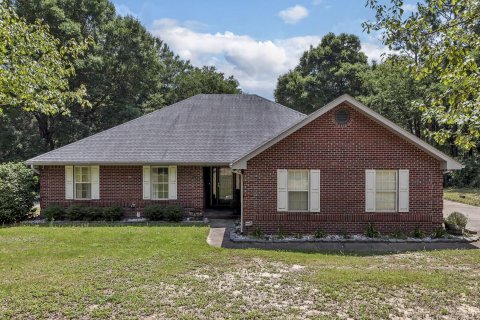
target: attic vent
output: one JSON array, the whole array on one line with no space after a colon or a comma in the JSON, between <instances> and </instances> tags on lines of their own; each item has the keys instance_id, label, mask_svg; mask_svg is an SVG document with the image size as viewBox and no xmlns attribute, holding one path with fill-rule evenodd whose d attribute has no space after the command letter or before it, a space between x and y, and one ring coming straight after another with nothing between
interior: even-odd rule
<instances>
[{"instance_id":1,"label":"attic vent","mask_svg":"<svg viewBox=\"0 0 480 320\"><path fill-rule=\"evenodd\" d=\"M349 113L347 109L339 109L335 114L335 120L337 124L344 125L348 123L349 121Z\"/></svg>"}]
</instances>

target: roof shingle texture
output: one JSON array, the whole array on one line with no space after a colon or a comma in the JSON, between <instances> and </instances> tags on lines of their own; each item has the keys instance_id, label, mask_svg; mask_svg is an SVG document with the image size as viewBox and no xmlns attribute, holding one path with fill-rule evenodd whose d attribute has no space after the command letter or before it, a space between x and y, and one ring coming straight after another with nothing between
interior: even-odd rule
<instances>
[{"instance_id":1,"label":"roof shingle texture","mask_svg":"<svg viewBox=\"0 0 480 320\"><path fill-rule=\"evenodd\" d=\"M229 164L303 119L305 115L256 95L240 94L204 94L195 96L110 129L41 155L27 161L27 164L118 164L134 164L138 163L153 164Z\"/></svg>"}]
</instances>

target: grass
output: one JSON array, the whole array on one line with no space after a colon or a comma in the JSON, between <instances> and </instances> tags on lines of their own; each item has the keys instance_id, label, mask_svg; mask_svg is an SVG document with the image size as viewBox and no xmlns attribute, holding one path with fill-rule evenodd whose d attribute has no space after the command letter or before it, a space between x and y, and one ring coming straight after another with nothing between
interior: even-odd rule
<instances>
[{"instance_id":1,"label":"grass","mask_svg":"<svg viewBox=\"0 0 480 320\"><path fill-rule=\"evenodd\" d=\"M444 190L444 199L476 206L480 206L480 189L476 188L449 188Z\"/></svg>"},{"instance_id":2,"label":"grass","mask_svg":"<svg viewBox=\"0 0 480 320\"><path fill-rule=\"evenodd\" d=\"M210 247L205 243L209 227L199 226L158 225L154 226L74 226L56 227L20 226L0 229L0 318L127 318L196 319L229 318L233 319L350 318L360 319L400 317L461 318L480 318L480 250L459 250L382 255L356 255L256 250L233 250Z\"/></svg>"}]
</instances>

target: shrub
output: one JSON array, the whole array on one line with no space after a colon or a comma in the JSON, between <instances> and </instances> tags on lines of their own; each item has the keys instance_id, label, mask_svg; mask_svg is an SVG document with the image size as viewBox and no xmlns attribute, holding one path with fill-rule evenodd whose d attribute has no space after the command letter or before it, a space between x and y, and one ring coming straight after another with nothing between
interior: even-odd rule
<instances>
[{"instance_id":1,"label":"shrub","mask_svg":"<svg viewBox=\"0 0 480 320\"><path fill-rule=\"evenodd\" d=\"M155 205L150 205L152 206L148 206L144 209L144 213L143 213L146 218L153 221L158 221L163 219L165 214L165 206Z\"/></svg>"},{"instance_id":2,"label":"shrub","mask_svg":"<svg viewBox=\"0 0 480 320\"><path fill-rule=\"evenodd\" d=\"M103 220L104 218L103 208L97 207L89 207L85 208L85 217L84 217L86 220L93 221Z\"/></svg>"},{"instance_id":3,"label":"shrub","mask_svg":"<svg viewBox=\"0 0 480 320\"><path fill-rule=\"evenodd\" d=\"M178 222L182 220L184 215L184 211L182 207L178 205L168 205L170 206L166 206L165 209L164 215L166 220L171 221Z\"/></svg>"},{"instance_id":4,"label":"shrub","mask_svg":"<svg viewBox=\"0 0 480 320\"><path fill-rule=\"evenodd\" d=\"M42 211L42 215L48 220L52 221L53 220L61 220L65 219L66 213L65 208L57 204L53 204Z\"/></svg>"},{"instance_id":5,"label":"shrub","mask_svg":"<svg viewBox=\"0 0 480 320\"><path fill-rule=\"evenodd\" d=\"M468 223L468 219L464 214L454 211L456 212L452 212L445 220L446 223L448 224L455 225L463 229L465 228L467 223Z\"/></svg>"},{"instance_id":6,"label":"shrub","mask_svg":"<svg viewBox=\"0 0 480 320\"><path fill-rule=\"evenodd\" d=\"M407 236L404 232L400 230L396 230L396 231L392 233L392 237L396 238L397 239L406 239L407 237Z\"/></svg>"},{"instance_id":7,"label":"shrub","mask_svg":"<svg viewBox=\"0 0 480 320\"><path fill-rule=\"evenodd\" d=\"M371 238L376 238L380 236L380 234L375 228L373 224L374 223L369 223L365 232L365 236Z\"/></svg>"},{"instance_id":8,"label":"shrub","mask_svg":"<svg viewBox=\"0 0 480 320\"><path fill-rule=\"evenodd\" d=\"M124 215L125 211L124 208L116 206L114 207L110 207L104 208L103 212L103 216L105 220L110 221L117 221L122 219Z\"/></svg>"},{"instance_id":9,"label":"shrub","mask_svg":"<svg viewBox=\"0 0 480 320\"><path fill-rule=\"evenodd\" d=\"M315 231L314 236L316 238L322 238L326 237L326 233L320 230L316 230L318 231Z\"/></svg>"},{"instance_id":10,"label":"shrub","mask_svg":"<svg viewBox=\"0 0 480 320\"><path fill-rule=\"evenodd\" d=\"M38 179L32 170L21 163L6 163L0 165L0 223L10 223L24 220L30 217L34 203L35 193L34 193L36 184L38 183Z\"/></svg>"},{"instance_id":11,"label":"shrub","mask_svg":"<svg viewBox=\"0 0 480 320\"><path fill-rule=\"evenodd\" d=\"M435 230L432 235L432 238L444 238L446 234L447 234L445 229L443 228L439 228Z\"/></svg>"},{"instance_id":12,"label":"shrub","mask_svg":"<svg viewBox=\"0 0 480 320\"><path fill-rule=\"evenodd\" d=\"M65 215L67 219L71 221L75 221L86 220L86 219L88 215L88 208L84 206L80 205L73 205L66 209L66 213Z\"/></svg>"},{"instance_id":13,"label":"shrub","mask_svg":"<svg viewBox=\"0 0 480 320\"><path fill-rule=\"evenodd\" d=\"M415 238L423 238L425 237L425 233L418 227L417 226L413 232L412 231L412 236Z\"/></svg>"},{"instance_id":14,"label":"shrub","mask_svg":"<svg viewBox=\"0 0 480 320\"><path fill-rule=\"evenodd\" d=\"M264 238L264 234L262 230L261 229L257 227L253 232L252 235L257 238Z\"/></svg>"}]
</instances>

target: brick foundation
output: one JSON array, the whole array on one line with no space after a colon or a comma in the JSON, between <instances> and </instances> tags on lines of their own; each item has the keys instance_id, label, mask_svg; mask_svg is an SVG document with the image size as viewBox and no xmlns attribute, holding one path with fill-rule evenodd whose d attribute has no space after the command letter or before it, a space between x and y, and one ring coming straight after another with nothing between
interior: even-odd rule
<instances>
[{"instance_id":1,"label":"brick foundation","mask_svg":"<svg viewBox=\"0 0 480 320\"><path fill-rule=\"evenodd\" d=\"M425 232L430 232L441 226L443 220L442 211L442 172L439 161L386 129L349 106L345 105L336 108L313 121L255 157L248 161L244 176L244 221L253 221L253 226L244 228L247 232L259 229L267 233L285 232L298 233L312 233L317 230L332 233L363 233L369 222L373 222L377 230L384 233L399 231L409 232L418 227ZM410 207L408 213L365 213L365 169L410 169ZM290 212L277 212L276 207L276 169L321 169L320 213ZM337 125L334 120L334 113L340 107L347 107L350 113L350 122L346 125Z\"/></svg>"}]
</instances>

